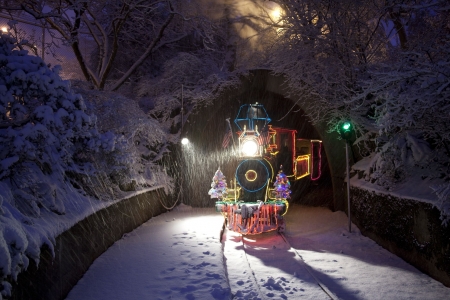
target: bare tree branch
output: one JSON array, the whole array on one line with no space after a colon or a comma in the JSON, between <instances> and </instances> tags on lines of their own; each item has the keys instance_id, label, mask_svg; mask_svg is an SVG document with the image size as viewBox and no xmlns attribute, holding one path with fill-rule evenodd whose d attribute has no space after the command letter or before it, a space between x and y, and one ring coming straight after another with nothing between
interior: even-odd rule
<instances>
[{"instance_id":1,"label":"bare tree branch","mask_svg":"<svg viewBox=\"0 0 450 300\"><path fill-rule=\"evenodd\" d=\"M118 79L110 89L114 91L118 89L129 77L140 65L150 54L154 49L162 38L165 30L172 20L174 16L174 14L170 14L163 25L160 28L158 34L148 46L145 51L140 57L119 80Z\"/></svg>"}]
</instances>

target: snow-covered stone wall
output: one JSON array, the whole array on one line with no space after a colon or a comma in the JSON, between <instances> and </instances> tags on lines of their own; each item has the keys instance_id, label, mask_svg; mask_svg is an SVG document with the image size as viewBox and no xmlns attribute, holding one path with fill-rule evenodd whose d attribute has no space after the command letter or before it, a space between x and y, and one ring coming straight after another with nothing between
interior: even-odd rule
<instances>
[{"instance_id":1,"label":"snow-covered stone wall","mask_svg":"<svg viewBox=\"0 0 450 300\"><path fill-rule=\"evenodd\" d=\"M162 204L168 201L167 196L162 188L144 193L122 200L87 217L57 237L54 249L55 253L54 258L47 247L42 247L39 267L32 260L26 271L19 274L17 282L13 283L12 299L35 299L58 300L64 299L72 288L84 274L92 263L98 257L125 234L133 230L151 218L166 211Z\"/></svg>"},{"instance_id":2,"label":"snow-covered stone wall","mask_svg":"<svg viewBox=\"0 0 450 300\"><path fill-rule=\"evenodd\" d=\"M434 204L409 199L405 199L356 187L351 187L351 212L352 222L357 225L363 234L369 237L385 248L445 285L450 287L450 226L443 224L441 220L441 212Z\"/></svg>"}]
</instances>

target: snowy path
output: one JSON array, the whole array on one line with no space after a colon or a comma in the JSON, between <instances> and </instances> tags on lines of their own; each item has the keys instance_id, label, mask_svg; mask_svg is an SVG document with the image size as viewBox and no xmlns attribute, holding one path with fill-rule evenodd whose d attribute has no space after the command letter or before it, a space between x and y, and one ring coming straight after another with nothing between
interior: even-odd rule
<instances>
[{"instance_id":1,"label":"snowy path","mask_svg":"<svg viewBox=\"0 0 450 300\"><path fill-rule=\"evenodd\" d=\"M185 206L180 209L153 218L135 230L118 241L96 260L83 277L68 295L67 300L102 300L185 299L230 299L229 287L224 266L222 248L219 238L219 232L223 222L223 217L212 209L193 209Z\"/></svg>"},{"instance_id":2,"label":"snowy path","mask_svg":"<svg viewBox=\"0 0 450 300\"><path fill-rule=\"evenodd\" d=\"M276 232L272 232L262 235L242 236L236 233L228 231L227 234L224 249L224 254L226 258L229 282L234 299L253 299L252 296L261 299L297 299L303 297L310 299L337 299L329 295L323 290L314 276L309 271L304 263L292 248L285 241L281 235Z\"/></svg>"},{"instance_id":3,"label":"snowy path","mask_svg":"<svg viewBox=\"0 0 450 300\"><path fill-rule=\"evenodd\" d=\"M295 206L290 208L286 218L287 225L285 235L288 245L276 232L243 237L227 230L224 243L220 243L219 234L223 221L223 217L212 209L193 209L183 205L175 210L152 219L117 242L94 262L92 266L69 294L67 300L97 300L188 299L330 299L317 282L321 283L335 298L348 300L365 299L450 299L450 289L414 268L361 234L355 226L348 232L346 215L341 212L332 212L325 208Z\"/></svg>"},{"instance_id":4,"label":"snowy path","mask_svg":"<svg viewBox=\"0 0 450 300\"><path fill-rule=\"evenodd\" d=\"M285 235L291 245L301 256L309 267L313 270L316 277L340 299L350 300L363 299L434 299L450 299L450 289L439 282L424 274L398 257L386 250L370 239L362 235L357 227L352 224L352 232L348 233L348 218L343 212L332 212L326 208L293 206L286 216L286 230Z\"/></svg>"}]
</instances>

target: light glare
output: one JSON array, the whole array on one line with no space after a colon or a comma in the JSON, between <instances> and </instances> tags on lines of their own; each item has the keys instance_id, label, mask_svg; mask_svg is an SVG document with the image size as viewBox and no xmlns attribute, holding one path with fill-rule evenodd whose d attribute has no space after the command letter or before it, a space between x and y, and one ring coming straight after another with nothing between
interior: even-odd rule
<instances>
[{"instance_id":1,"label":"light glare","mask_svg":"<svg viewBox=\"0 0 450 300\"><path fill-rule=\"evenodd\" d=\"M256 142L252 140L247 140L249 141L245 141L242 146L242 152L247 156L252 156L256 154L258 149L258 146Z\"/></svg>"},{"instance_id":2,"label":"light glare","mask_svg":"<svg viewBox=\"0 0 450 300\"><path fill-rule=\"evenodd\" d=\"M343 125L343 129L345 130L349 130L351 126L352 125L348 122L345 122Z\"/></svg>"},{"instance_id":3,"label":"light glare","mask_svg":"<svg viewBox=\"0 0 450 300\"><path fill-rule=\"evenodd\" d=\"M183 138L181 141L181 142L183 145L187 145L189 142L189 140L187 138Z\"/></svg>"},{"instance_id":4,"label":"light glare","mask_svg":"<svg viewBox=\"0 0 450 300\"><path fill-rule=\"evenodd\" d=\"M281 15L281 8L277 7L278 8L273 9L271 13L270 12L272 19L276 22L280 19Z\"/></svg>"}]
</instances>

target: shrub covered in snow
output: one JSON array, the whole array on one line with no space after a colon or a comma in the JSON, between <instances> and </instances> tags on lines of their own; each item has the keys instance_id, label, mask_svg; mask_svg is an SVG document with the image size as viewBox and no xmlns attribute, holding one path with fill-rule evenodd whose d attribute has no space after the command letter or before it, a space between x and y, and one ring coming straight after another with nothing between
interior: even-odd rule
<instances>
[{"instance_id":1,"label":"shrub covered in snow","mask_svg":"<svg viewBox=\"0 0 450 300\"><path fill-rule=\"evenodd\" d=\"M138 102L114 92L91 90L84 87L82 81L74 85L74 90L81 94L86 101L87 111L94 113L99 116L97 120L97 128L103 137L110 137L107 144L108 151L99 152L92 157L96 158L91 163L94 167L89 174L89 181L83 182L84 188L91 186L90 190L100 186L104 186L103 195L97 193L98 198L111 196L116 197L122 191L129 191L161 184L170 192L174 182L167 175L161 159L170 152L170 146L177 143L178 137L177 133L172 135L162 128L158 121L148 116L139 106Z\"/></svg>"},{"instance_id":2,"label":"shrub covered in snow","mask_svg":"<svg viewBox=\"0 0 450 300\"><path fill-rule=\"evenodd\" d=\"M127 191L162 184L170 192L172 183L160 161L176 137L169 135L160 127L158 122L144 114L135 102L116 94L79 89L77 94L73 92L69 82L62 80L58 74L59 66L51 69L39 58L17 48L17 41L4 34L0 39L0 238L0 291L3 296L9 295L11 289L10 280L16 280L19 273L27 268L30 258L39 264L40 249L45 243L53 253L55 233L35 225L38 219L51 213L61 215L68 214L80 197L92 197L106 201L120 198ZM95 114L102 116L98 121Z\"/></svg>"},{"instance_id":3,"label":"shrub covered in snow","mask_svg":"<svg viewBox=\"0 0 450 300\"><path fill-rule=\"evenodd\" d=\"M407 178L410 172L414 172L418 168L424 169L429 163L432 152L428 144L422 139L408 132L403 135L397 135L395 140L392 140L379 147L373 156L367 170L365 170L365 174L366 178L370 178L372 182L385 187L389 190L393 188L395 184L401 182Z\"/></svg>"},{"instance_id":4,"label":"shrub covered in snow","mask_svg":"<svg viewBox=\"0 0 450 300\"><path fill-rule=\"evenodd\" d=\"M71 188L65 176L66 171L77 168L74 159L77 155L98 148L98 137L95 127L95 118L86 114L83 99L71 91L69 84L61 79L58 74L58 67L51 69L38 57L28 55L27 51L15 49L16 41L9 36L3 34L0 39L0 145L0 218L1 222L0 247L0 273L2 281L7 277L15 280L19 272L28 266L27 256L39 262L39 249L44 242L52 249L51 237L32 228L33 218L39 218L43 210L61 214L66 212L64 201ZM3 281L3 293L8 294L9 284Z\"/></svg>"},{"instance_id":5,"label":"shrub covered in snow","mask_svg":"<svg viewBox=\"0 0 450 300\"><path fill-rule=\"evenodd\" d=\"M450 203L448 190L450 186L450 132L450 95L449 40L430 47L426 44L424 49L402 53L395 64L379 64L370 70L370 80L362 81L363 95L373 95L372 100L365 104L374 123L376 148L370 169L370 180L390 190L394 190L396 184L400 183L415 175L421 176L425 180L433 179L428 188L439 199L438 206L441 211L443 221L448 220Z\"/></svg>"},{"instance_id":6,"label":"shrub covered in snow","mask_svg":"<svg viewBox=\"0 0 450 300\"><path fill-rule=\"evenodd\" d=\"M26 216L39 217L41 207L60 214L65 212L64 206L61 200L65 192L58 188L58 184L64 185L64 170L72 168L74 154L80 152L85 148L96 148L92 138L96 135L94 119L85 113L85 105L82 97L71 92L68 82L63 81L58 75L59 68L50 69L39 57L28 55L26 51L14 50L14 40L7 36L3 35L0 40L0 142L3 146L0 155L0 180L7 183L10 188L11 194L5 200ZM45 177L52 177L53 182L45 181Z\"/></svg>"}]
</instances>

